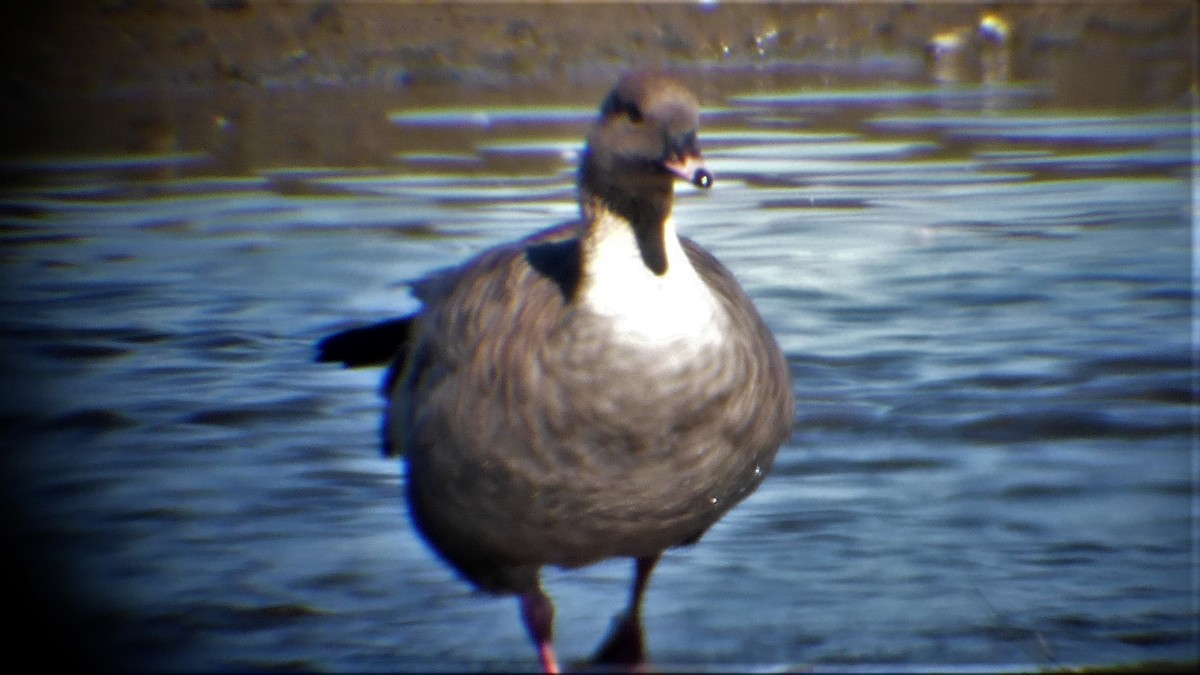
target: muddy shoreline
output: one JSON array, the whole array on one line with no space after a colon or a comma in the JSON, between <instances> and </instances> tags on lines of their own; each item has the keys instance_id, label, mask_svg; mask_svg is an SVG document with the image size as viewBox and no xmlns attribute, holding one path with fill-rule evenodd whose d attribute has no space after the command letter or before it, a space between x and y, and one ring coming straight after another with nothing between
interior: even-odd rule
<instances>
[{"instance_id":1,"label":"muddy shoreline","mask_svg":"<svg viewBox=\"0 0 1200 675\"><path fill-rule=\"evenodd\" d=\"M936 78L939 67L954 66L951 76L969 84L986 75L987 46L972 32L985 12L999 17L1007 27L1003 80L1049 82L1062 105L1087 108L1186 105L1195 82L1196 14L1192 2L846 3L605 3L599 4L339 2L260 2L245 0L100 0L84 3L11 4L0 10L8 35L0 43L6 68L0 79L0 139L7 159L44 155L149 152L218 152L234 157L233 168L288 164L376 165L390 161L386 149L395 138L385 119L389 110L420 105L502 101L566 102L595 99L619 72L630 67L667 67L745 86L778 86L781 78L811 86L838 86L867 77L911 85ZM948 36L962 43L935 58L930 42Z\"/></svg>"}]
</instances>

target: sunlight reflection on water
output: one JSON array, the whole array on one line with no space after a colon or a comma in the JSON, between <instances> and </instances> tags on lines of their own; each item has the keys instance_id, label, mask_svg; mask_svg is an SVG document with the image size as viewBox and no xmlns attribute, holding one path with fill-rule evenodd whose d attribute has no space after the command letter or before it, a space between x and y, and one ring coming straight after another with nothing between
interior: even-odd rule
<instances>
[{"instance_id":1,"label":"sunlight reflection on water","mask_svg":"<svg viewBox=\"0 0 1200 675\"><path fill-rule=\"evenodd\" d=\"M739 93L700 134L718 184L710 195L683 188L676 213L682 232L709 247L744 282L787 352L797 387L797 429L764 487L693 547L668 553L650 591L646 616L651 655L661 667L793 667L797 664L1044 664L1041 642L1063 663L1192 658L1189 437L1192 429L1189 117L1174 111L1104 115L1038 108L1036 88ZM485 128L466 163L356 170L317 167L265 170L253 177L129 177L128 170L196 161L191 155L51 159L21 166L40 178L3 192L3 358L9 384L0 405L8 436L21 447L10 481L37 540L69 569L85 610L116 624L131 663L171 669L290 667L344 670L444 667L526 668L531 657L512 604L474 595L442 568L409 528L400 498L397 467L377 458L377 373L347 372L311 363L312 341L335 328L411 311L404 281L575 214L572 167L591 109L533 107L496 110L396 111L391 121L423 128L466 123ZM581 658L602 634L627 582L625 561L569 572L549 571L562 654Z\"/></svg>"}]
</instances>

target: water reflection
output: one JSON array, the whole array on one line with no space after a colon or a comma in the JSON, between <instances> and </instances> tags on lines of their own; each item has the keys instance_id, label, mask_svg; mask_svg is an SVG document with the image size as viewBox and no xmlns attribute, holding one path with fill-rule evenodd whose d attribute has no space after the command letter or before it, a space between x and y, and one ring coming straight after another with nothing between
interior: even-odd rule
<instances>
[{"instance_id":1,"label":"water reflection","mask_svg":"<svg viewBox=\"0 0 1200 675\"><path fill-rule=\"evenodd\" d=\"M1007 83L1011 77L1012 45L1010 41L1012 28L1002 15L992 12L983 12L975 26L959 26L934 34L926 44L926 54L928 58L931 76L936 82L951 83L978 81L989 85Z\"/></svg>"},{"instance_id":2,"label":"water reflection","mask_svg":"<svg viewBox=\"0 0 1200 675\"><path fill-rule=\"evenodd\" d=\"M798 387L797 430L763 488L695 547L667 554L646 602L650 654L663 668L780 668L870 664L998 667L1194 658L1189 512L1192 428L1189 115L1172 110L1101 115L1044 108L1038 86L729 91L705 116L704 147L718 184L712 194L682 189L676 219L737 273L784 345ZM54 159L20 165L28 179L2 193L0 243L6 285L0 321L7 386L0 398L11 496L20 503L32 548L62 569L87 619L110 625L128 663L157 669L304 668L339 670L458 668L523 669L532 665L509 602L470 596L410 533L399 499L397 466L377 459L377 373L340 372L310 363L312 340L333 328L410 310L404 281L574 214L573 166L590 110L532 106L500 109L396 110L390 123L420 134L426 149L399 149L399 163L379 168L284 167L241 176L204 175L205 157L175 154ZM628 583L624 561L547 577L559 605L559 643L567 658L588 653Z\"/></svg>"}]
</instances>

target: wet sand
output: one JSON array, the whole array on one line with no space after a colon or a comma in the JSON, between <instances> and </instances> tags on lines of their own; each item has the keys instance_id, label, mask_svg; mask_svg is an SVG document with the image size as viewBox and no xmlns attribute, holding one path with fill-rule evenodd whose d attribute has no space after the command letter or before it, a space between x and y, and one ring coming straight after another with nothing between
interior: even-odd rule
<instances>
[{"instance_id":1,"label":"wet sand","mask_svg":"<svg viewBox=\"0 0 1200 675\"><path fill-rule=\"evenodd\" d=\"M620 70L641 66L672 68L750 86L778 87L779 78L805 76L812 86L837 86L871 76L910 84L935 77L949 65L952 78L972 83L985 75L986 46L973 31L985 12L1000 18L1010 30L1003 48L1005 80L1050 82L1061 105L1092 108L1185 104L1195 81L1196 11L1190 1L1131 2L783 4L721 3L502 4L478 3L171 1L108 0L89 3L6 4L0 15L7 34L0 44L5 70L0 77L0 144L9 158L36 155L129 152L208 152L220 157L226 171L273 165L376 165L389 163L397 132L386 120L388 110L416 105L515 100L594 101ZM929 42L937 36L961 41L960 47L933 59Z\"/></svg>"}]
</instances>

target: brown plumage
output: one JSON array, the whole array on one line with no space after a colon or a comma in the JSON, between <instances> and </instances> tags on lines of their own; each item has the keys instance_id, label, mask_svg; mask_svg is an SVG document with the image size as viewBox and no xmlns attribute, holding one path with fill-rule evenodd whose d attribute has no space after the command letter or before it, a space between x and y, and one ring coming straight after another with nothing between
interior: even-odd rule
<instances>
[{"instance_id":1,"label":"brown plumage","mask_svg":"<svg viewBox=\"0 0 1200 675\"><path fill-rule=\"evenodd\" d=\"M540 589L538 574L542 565L576 567L619 555L636 559L636 576L629 608L597 655L601 661L642 661L641 598L656 560L666 548L692 543L762 481L792 426L793 396L786 360L752 303L727 269L695 243L677 236L671 216L674 180L681 177L706 188L713 180L701 162L696 137L699 111L692 96L672 78L643 72L622 79L603 104L580 168L581 219L486 251L465 264L418 281L413 290L425 307L414 316L332 336L322 342L320 358L364 366L389 352L396 357L385 380L385 446L408 461L406 496L413 522L434 550L466 579L483 590L520 595L522 615L546 670L557 669L551 644L552 604Z\"/></svg>"}]
</instances>

